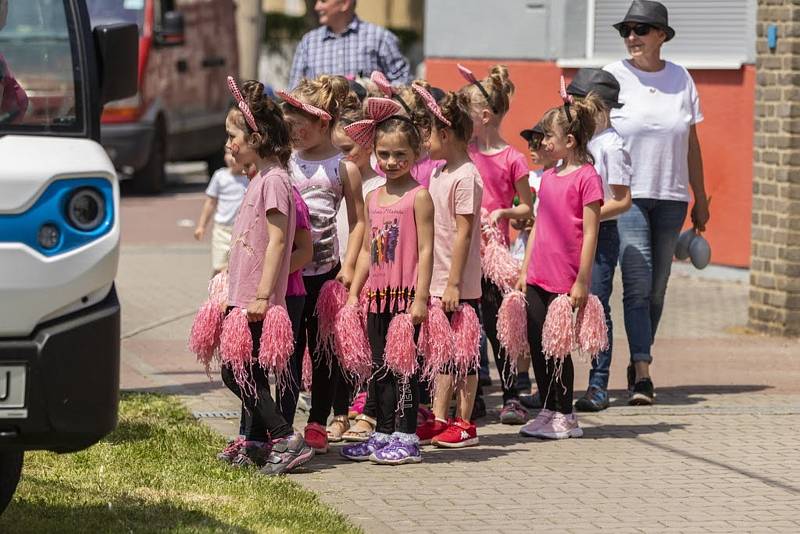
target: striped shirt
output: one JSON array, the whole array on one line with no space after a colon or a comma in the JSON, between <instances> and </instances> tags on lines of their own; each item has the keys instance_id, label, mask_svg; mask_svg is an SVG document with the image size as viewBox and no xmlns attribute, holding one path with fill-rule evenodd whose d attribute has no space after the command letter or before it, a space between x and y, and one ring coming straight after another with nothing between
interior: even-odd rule
<instances>
[{"instance_id":1,"label":"striped shirt","mask_svg":"<svg viewBox=\"0 0 800 534\"><path fill-rule=\"evenodd\" d=\"M406 59L399 50L398 39L393 33L382 27L360 20L356 15L342 34L335 34L328 26L322 26L305 34L296 50L290 75L289 86L294 89L302 78L315 78L322 74L363 76L367 77L374 71L382 71L390 81L406 85L409 81L409 66Z\"/></svg>"}]
</instances>

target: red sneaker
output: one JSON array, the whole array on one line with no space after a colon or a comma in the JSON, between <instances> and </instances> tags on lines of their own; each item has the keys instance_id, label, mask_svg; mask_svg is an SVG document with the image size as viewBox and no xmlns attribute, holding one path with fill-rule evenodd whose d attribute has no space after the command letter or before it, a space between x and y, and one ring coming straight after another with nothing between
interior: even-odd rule
<instances>
[{"instance_id":1,"label":"red sneaker","mask_svg":"<svg viewBox=\"0 0 800 534\"><path fill-rule=\"evenodd\" d=\"M307 445L313 449L315 453L322 454L327 453L328 449L328 440L326 428L317 423L310 423L305 427L304 434L304 439Z\"/></svg>"},{"instance_id":2,"label":"red sneaker","mask_svg":"<svg viewBox=\"0 0 800 534\"><path fill-rule=\"evenodd\" d=\"M446 430L433 438L432 443L434 446L448 448L460 448L478 445L479 441L477 434L477 429L475 425L457 417Z\"/></svg>"},{"instance_id":3,"label":"red sneaker","mask_svg":"<svg viewBox=\"0 0 800 534\"><path fill-rule=\"evenodd\" d=\"M430 444L432 439L447 429L449 425L442 421L434 419L418 426L416 432L420 445L426 445Z\"/></svg>"}]
</instances>

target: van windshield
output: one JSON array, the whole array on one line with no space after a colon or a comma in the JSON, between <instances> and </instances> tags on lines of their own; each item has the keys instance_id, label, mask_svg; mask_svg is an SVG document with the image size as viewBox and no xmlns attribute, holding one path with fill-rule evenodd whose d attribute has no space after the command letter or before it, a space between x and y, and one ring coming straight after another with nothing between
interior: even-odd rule
<instances>
[{"instance_id":1,"label":"van windshield","mask_svg":"<svg viewBox=\"0 0 800 534\"><path fill-rule=\"evenodd\" d=\"M121 22L137 24L140 34L142 30L145 0L87 0L86 4L90 17L93 26L111 24Z\"/></svg>"},{"instance_id":2,"label":"van windshield","mask_svg":"<svg viewBox=\"0 0 800 534\"><path fill-rule=\"evenodd\" d=\"M79 79L74 75L79 71L70 38L66 0L0 0L0 131L74 131L82 128Z\"/></svg>"}]
</instances>

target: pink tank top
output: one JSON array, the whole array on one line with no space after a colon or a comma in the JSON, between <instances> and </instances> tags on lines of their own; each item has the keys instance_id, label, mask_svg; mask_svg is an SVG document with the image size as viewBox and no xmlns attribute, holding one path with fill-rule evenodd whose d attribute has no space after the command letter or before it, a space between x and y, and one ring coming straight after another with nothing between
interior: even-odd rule
<instances>
[{"instance_id":1,"label":"pink tank top","mask_svg":"<svg viewBox=\"0 0 800 534\"><path fill-rule=\"evenodd\" d=\"M414 205L417 192L424 187L419 186L407 192L396 202L388 206L381 206L379 202L379 194L386 189L384 185L371 195L368 205L370 227L370 266L368 283L369 311L373 313L401 313L412 305L417 280L418 252L417 232L414 211Z\"/></svg>"}]
</instances>

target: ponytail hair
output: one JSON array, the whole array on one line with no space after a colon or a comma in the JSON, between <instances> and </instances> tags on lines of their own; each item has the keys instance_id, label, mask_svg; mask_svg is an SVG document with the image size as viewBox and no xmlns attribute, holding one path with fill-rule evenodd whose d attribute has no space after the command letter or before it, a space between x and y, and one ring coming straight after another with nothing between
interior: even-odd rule
<instances>
[{"instance_id":1,"label":"ponytail hair","mask_svg":"<svg viewBox=\"0 0 800 534\"><path fill-rule=\"evenodd\" d=\"M577 99L569 105L570 113L568 114L565 106L554 108L548 111L542 119L542 125L545 132L552 132L556 126L565 136L572 135L576 143L574 150L575 159L582 163L593 163L594 159L588 149L588 143L594 135L596 127L596 112L604 108L604 104L596 94L590 93L586 98Z\"/></svg>"},{"instance_id":2,"label":"ponytail hair","mask_svg":"<svg viewBox=\"0 0 800 534\"><path fill-rule=\"evenodd\" d=\"M478 82L485 91L488 96L488 102L485 94L473 83L468 84L462 88L460 92L464 93L468 98L473 109L489 109L496 115L500 117L504 116L509 110L510 106L510 100L515 91L515 87L510 78L507 66L499 64L490 68L489 76Z\"/></svg>"},{"instance_id":3,"label":"ponytail hair","mask_svg":"<svg viewBox=\"0 0 800 534\"><path fill-rule=\"evenodd\" d=\"M417 79L410 85L396 88L395 100L400 99L404 105L406 112L420 131L420 133L423 137L423 140L427 140L430 136L433 123L427 107L424 101L416 92L412 90L411 85L416 84L430 91L431 86L427 80Z\"/></svg>"},{"instance_id":4,"label":"ponytail hair","mask_svg":"<svg viewBox=\"0 0 800 534\"><path fill-rule=\"evenodd\" d=\"M289 127L279 106L264 93L264 84L254 80L245 81L241 88L242 98L249 108L256 123L257 131L253 131L246 121L243 114L236 105L230 109L237 112L241 123L242 129L251 135L260 134L261 140L256 149L261 158L276 157L283 167L287 167L291 154Z\"/></svg>"},{"instance_id":5,"label":"ponytail hair","mask_svg":"<svg viewBox=\"0 0 800 534\"><path fill-rule=\"evenodd\" d=\"M464 93L457 93L452 91L445 94L445 96L438 102L443 116L450 122L450 127L434 116L433 119L436 125L437 129L449 128L461 142L468 143L472 136L473 127L473 123L469 113L470 100Z\"/></svg>"},{"instance_id":6,"label":"ponytail hair","mask_svg":"<svg viewBox=\"0 0 800 534\"><path fill-rule=\"evenodd\" d=\"M290 94L305 104L309 104L325 111L336 121L345 107L352 104L352 98L358 99L352 92L347 79L341 76L322 75L315 79L304 78ZM305 115L311 120L319 120L319 117L304 112L297 108L291 107L284 109Z\"/></svg>"}]
</instances>

